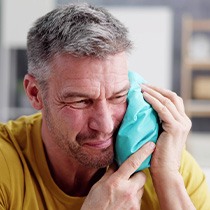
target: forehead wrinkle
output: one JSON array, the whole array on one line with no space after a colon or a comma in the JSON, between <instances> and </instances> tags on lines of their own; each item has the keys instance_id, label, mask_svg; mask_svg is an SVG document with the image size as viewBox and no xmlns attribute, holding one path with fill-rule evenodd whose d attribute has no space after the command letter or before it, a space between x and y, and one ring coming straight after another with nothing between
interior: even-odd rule
<instances>
[{"instance_id":1,"label":"forehead wrinkle","mask_svg":"<svg viewBox=\"0 0 210 210\"><path fill-rule=\"evenodd\" d=\"M119 79L113 78L112 84L114 85L113 91L114 90L116 92L121 92L123 90L129 89L130 85L127 75L125 75L127 76L123 78L123 76Z\"/></svg>"},{"instance_id":2,"label":"forehead wrinkle","mask_svg":"<svg viewBox=\"0 0 210 210\"><path fill-rule=\"evenodd\" d=\"M130 86L130 84L128 82L123 88L118 91L117 91L113 94L116 95L129 90Z\"/></svg>"},{"instance_id":3,"label":"forehead wrinkle","mask_svg":"<svg viewBox=\"0 0 210 210\"><path fill-rule=\"evenodd\" d=\"M61 92L61 98L65 98L63 99L75 97L92 98L96 98L99 94L100 90L100 84L94 84L96 85L91 84L91 86L83 84L79 86L77 85L72 85L72 84L65 88L66 89ZM76 84L78 84L77 82Z\"/></svg>"}]
</instances>

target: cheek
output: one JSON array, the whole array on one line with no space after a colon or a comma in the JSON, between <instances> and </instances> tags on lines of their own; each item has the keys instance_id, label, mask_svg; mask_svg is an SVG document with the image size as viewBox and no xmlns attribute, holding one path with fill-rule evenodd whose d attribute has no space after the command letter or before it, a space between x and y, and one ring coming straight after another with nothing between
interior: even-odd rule
<instances>
[{"instance_id":1,"label":"cheek","mask_svg":"<svg viewBox=\"0 0 210 210\"><path fill-rule=\"evenodd\" d=\"M127 108L127 103L124 103L124 104L116 106L115 109L114 113L114 117L118 123L119 125L123 119L124 116Z\"/></svg>"},{"instance_id":2,"label":"cheek","mask_svg":"<svg viewBox=\"0 0 210 210\"><path fill-rule=\"evenodd\" d=\"M83 125L85 122L85 117L83 113L82 112L82 111L70 109L68 108L64 108L62 111L61 119L63 122L64 126L68 128L73 134L73 132L75 133L80 132L83 127Z\"/></svg>"}]
</instances>

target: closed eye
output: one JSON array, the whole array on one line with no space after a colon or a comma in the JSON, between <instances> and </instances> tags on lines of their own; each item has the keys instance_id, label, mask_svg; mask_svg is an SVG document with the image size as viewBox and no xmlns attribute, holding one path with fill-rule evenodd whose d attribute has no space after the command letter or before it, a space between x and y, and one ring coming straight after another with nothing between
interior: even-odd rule
<instances>
[{"instance_id":1,"label":"closed eye","mask_svg":"<svg viewBox=\"0 0 210 210\"><path fill-rule=\"evenodd\" d=\"M125 103L127 99L127 92L126 94L120 95L118 95L114 97L110 98L111 103L116 104L118 104Z\"/></svg>"},{"instance_id":2,"label":"closed eye","mask_svg":"<svg viewBox=\"0 0 210 210\"><path fill-rule=\"evenodd\" d=\"M82 109L87 108L94 102L90 99L81 99L83 100L73 101L69 103L68 103L70 107L77 109Z\"/></svg>"}]
</instances>

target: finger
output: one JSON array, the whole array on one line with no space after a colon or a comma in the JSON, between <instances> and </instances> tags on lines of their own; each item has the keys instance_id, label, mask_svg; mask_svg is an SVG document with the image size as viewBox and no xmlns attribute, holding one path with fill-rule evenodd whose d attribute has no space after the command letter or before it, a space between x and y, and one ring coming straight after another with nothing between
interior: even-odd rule
<instances>
[{"instance_id":1,"label":"finger","mask_svg":"<svg viewBox=\"0 0 210 210\"><path fill-rule=\"evenodd\" d=\"M146 181L146 176L144 172L140 171L135 173L131 176L130 180L132 180L132 182L136 184L137 186L138 184L138 188L142 188L144 185Z\"/></svg>"},{"instance_id":2,"label":"finger","mask_svg":"<svg viewBox=\"0 0 210 210\"><path fill-rule=\"evenodd\" d=\"M183 104L183 99L174 92L170 90L154 86L153 86L149 84L142 84L142 90L148 88L149 88L159 93L163 96L164 96L169 99L170 99L170 100L175 106L177 110L181 113L185 113L184 102ZM164 100L163 103L164 105Z\"/></svg>"},{"instance_id":3,"label":"finger","mask_svg":"<svg viewBox=\"0 0 210 210\"><path fill-rule=\"evenodd\" d=\"M145 159L154 151L155 145L153 142L148 142L148 143L144 145L136 152L129 157L119 168L116 172L117 175L124 179L126 179L128 180L132 174L136 171Z\"/></svg>"},{"instance_id":4,"label":"finger","mask_svg":"<svg viewBox=\"0 0 210 210\"><path fill-rule=\"evenodd\" d=\"M145 176L144 172L140 171L141 172L137 172L132 175L129 180L129 182L133 182L132 183L130 186L132 187L132 190L137 192L137 196L140 201L144 191L144 186L146 182L146 174Z\"/></svg>"},{"instance_id":5,"label":"finger","mask_svg":"<svg viewBox=\"0 0 210 210\"><path fill-rule=\"evenodd\" d=\"M163 116L167 116L166 120L167 119L168 121L168 115L172 115L171 118L173 115L173 118L179 121L181 120L182 116L179 112L179 111L173 102L168 98L164 96L158 92L157 91L145 86L145 87L142 88L143 92L143 95L146 101L152 105L154 109L158 112L159 116L163 121L166 118Z\"/></svg>"},{"instance_id":6,"label":"finger","mask_svg":"<svg viewBox=\"0 0 210 210\"><path fill-rule=\"evenodd\" d=\"M158 100L152 96L148 93L147 92L143 92L144 99L150 104L151 104L151 105L158 114L159 118L164 122L171 123L169 122L173 122L175 117L174 116L169 110L166 106L165 106Z\"/></svg>"}]
</instances>

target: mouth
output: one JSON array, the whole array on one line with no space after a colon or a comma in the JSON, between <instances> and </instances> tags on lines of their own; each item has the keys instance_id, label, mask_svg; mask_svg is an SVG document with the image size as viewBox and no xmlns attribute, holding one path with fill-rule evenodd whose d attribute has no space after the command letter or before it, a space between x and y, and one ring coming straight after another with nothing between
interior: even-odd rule
<instances>
[{"instance_id":1,"label":"mouth","mask_svg":"<svg viewBox=\"0 0 210 210\"><path fill-rule=\"evenodd\" d=\"M90 147L96 149L105 149L112 145L112 138L110 138L105 140L89 141L84 143L83 146Z\"/></svg>"}]
</instances>

